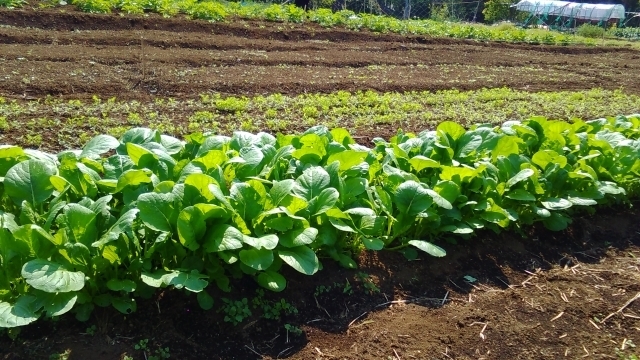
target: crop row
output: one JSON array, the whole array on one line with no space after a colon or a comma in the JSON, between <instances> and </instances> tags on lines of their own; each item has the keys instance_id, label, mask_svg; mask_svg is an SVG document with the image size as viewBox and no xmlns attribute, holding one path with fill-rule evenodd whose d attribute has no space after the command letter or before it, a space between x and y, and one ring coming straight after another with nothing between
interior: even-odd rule
<instances>
[{"instance_id":1,"label":"crop row","mask_svg":"<svg viewBox=\"0 0 640 360\"><path fill-rule=\"evenodd\" d=\"M585 121L549 121L540 117L521 122L512 120L499 126L477 125L467 130L452 121L439 124L436 130L413 134L400 132L389 140L375 138L373 148L358 145L345 129L316 126L299 135L236 132L231 136L195 133L182 140L145 128L130 129L118 139L108 135L97 135L80 150L69 150L54 154L7 145L0 148L0 327L24 326L43 316L54 317L73 311L78 319L87 320L95 306L112 307L126 314L136 310L135 297L150 296L157 288L172 287L194 293L203 309L213 308L215 301L206 289L211 282L224 291L230 291L231 279L248 276L270 291L282 291L288 282L281 272L284 266L310 276L323 268L319 259L332 259L349 268L357 267L353 257L362 249L400 251L409 259L417 258L420 251L433 256L445 256L445 251L436 244L449 237L470 237L484 228L492 231L515 230L539 222L551 230L564 230L575 212L595 206L618 203L638 194L640 182L640 115Z\"/></svg>"},{"instance_id":2,"label":"crop row","mask_svg":"<svg viewBox=\"0 0 640 360\"><path fill-rule=\"evenodd\" d=\"M535 29L519 29L512 26L487 26L479 24L454 23L429 20L401 20L390 17L363 13L357 14L349 10L334 12L329 9L316 9L306 11L294 5L269 4L244 2L177 0L73 0L68 2L82 11L96 13L110 13L114 10L127 14L140 15L151 12L167 17L184 14L193 19L212 21L224 21L230 18L296 23L315 23L325 27L341 26L354 31L367 30L375 32L421 35L490 41L519 42L562 45L576 44L595 45L599 42L595 39L549 31L542 31ZM8 7L20 7L26 2L22 0L8 0L0 3ZM42 0L40 7L50 7L59 5L58 1Z\"/></svg>"},{"instance_id":3,"label":"crop row","mask_svg":"<svg viewBox=\"0 0 640 360\"><path fill-rule=\"evenodd\" d=\"M640 107L640 97L622 92L597 89L577 92L529 92L500 88L472 91L449 90L433 92L380 93L371 91L361 92L340 91L328 94L305 94L290 96L277 94L249 97L223 97L216 93L202 94L196 99L159 98L152 102L125 101L116 99L66 100L50 97L35 101L19 101L0 98L0 142L10 140L14 144L54 151L66 148L77 148L99 133L120 137L129 127L148 127L173 136L182 137L194 131L212 131L229 135L236 129L252 132L267 130L271 132L303 130L318 123L331 128L340 127L352 128L352 135L364 135L373 127L387 129L401 128L411 132L432 127L443 121L458 119L465 126L477 123L499 124L505 119L523 120L535 114L558 120L570 120L574 118L595 118L608 114L632 113Z\"/></svg>"}]
</instances>

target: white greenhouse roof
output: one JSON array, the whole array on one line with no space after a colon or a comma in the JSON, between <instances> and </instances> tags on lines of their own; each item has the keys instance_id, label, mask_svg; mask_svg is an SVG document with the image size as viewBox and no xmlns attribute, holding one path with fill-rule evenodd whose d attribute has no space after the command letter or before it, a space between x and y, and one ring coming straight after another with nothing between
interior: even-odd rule
<instances>
[{"instance_id":1,"label":"white greenhouse roof","mask_svg":"<svg viewBox=\"0 0 640 360\"><path fill-rule=\"evenodd\" d=\"M543 15L569 17L588 20L605 21L611 19L625 19L625 9L623 5L617 4L596 4L578 3L562 1L540 0L523 0L514 5L517 10L532 13L538 15Z\"/></svg>"}]
</instances>

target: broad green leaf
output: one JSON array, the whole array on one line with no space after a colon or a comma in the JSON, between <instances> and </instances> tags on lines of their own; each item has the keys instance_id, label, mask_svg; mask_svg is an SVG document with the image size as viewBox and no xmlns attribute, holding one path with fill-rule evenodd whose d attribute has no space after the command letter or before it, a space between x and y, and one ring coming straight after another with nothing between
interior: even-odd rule
<instances>
[{"instance_id":1,"label":"broad green leaf","mask_svg":"<svg viewBox=\"0 0 640 360\"><path fill-rule=\"evenodd\" d=\"M265 249L248 249L246 250L241 250L239 253L239 257L242 263L256 270L265 270L270 267L274 260L273 251Z\"/></svg>"},{"instance_id":2,"label":"broad green leaf","mask_svg":"<svg viewBox=\"0 0 640 360\"><path fill-rule=\"evenodd\" d=\"M444 121L438 125L437 129L435 130L440 131L441 131L445 133L450 136L453 140L457 140L457 139L465 134L466 130L459 124L455 122L449 121Z\"/></svg>"},{"instance_id":3,"label":"broad green leaf","mask_svg":"<svg viewBox=\"0 0 640 360\"><path fill-rule=\"evenodd\" d=\"M15 165L22 161L28 159L23 149L17 146L7 145L0 145L0 178L5 176L8 170Z\"/></svg>"},{"instance_id":4,"label":"broad green leaf","mask_svg":"<svg viewBox=\"0 0 640 360\"><path fill-rule=\"evenodd\" d=\"M50 177L56 174L56 168L52 163L40 160L30 159L17 164L10 168L7 173L4 180L4 185L6 193L14 200L16 204L20 204L25 200L34 206L41 204L53 194L54 188L50 181Z\"/></svg>"},{"instance_id":5,"label":"broad green leaf","mask_svg":"<svg viewBox=\"0 0 640 360\"><path fill-rule=\"evenodd\" d=\"M279 244L279 239L277 235L272 234L268 234L258 238L253 237L249 236L243 235L243 242L257 249L263 249L272 250Z\"/></svg>"},{"instance_id":6,"label":"broad green leaf","mask_svg":"<svg viewBox=\"0 0 640 360\"><path fill-rule=\"evenodd\" d=\"M594 206L598 204L594 199L579 197L571 197L571 196L567 198L571 203L575 205L586 206Z\"/></svg>"},{"instance_id":7,"label":"broad green leaf","mask_svg":"<svg viewBox=\"0 0 640 360\"><path fill-rule=\"evenodd\" d=\"M158 156L152 152L145 148L139 145L132 143L126 143L126 147L127 153L131 159L134 164L138 166L142 166L141 161L144 156L149 156L158 161Z\"/></svg>"},{"instance_id":8,"label":"broad green leaf","mask_svg":"<svg viewBox=\"0 0 640 360\"><path fill-rule=\"evenodd\" d=\"M507 192L504 196L507 198L520 201L536 201L536 197L529 192L525 190L521 189L515 189Z\"/></svg>"},{"instance_id":9,"label":"broad green leaf","mask_svg":"<svg viewBox=\"0 0 640 360\"><path fill-rule=\"evenodd\" d=\"M203 247L206 252L215 252L239 249L243 247L243 239L244 235L237 229L229 225L217 225L209 230L205 236Z\"/></svg>"},{"instance_id":10,"label":"broad green leaf","mask_svg":"<svg viewBox=\"0 0 640 360\"><path fill-rule=\"evenodd\" d=\"M409 162L416 172L419 172L427 168L440 168L440 165L441 166L439 162L421 155L417 155L410 159Z\"/></svg>"},{"instance_id":11,"label":"broad green leaf","mask_svg":"<svg viewBox=\"0 0 640 360\"><path fill-rule=\"evenodd\" d=\"M61 291L60 293L50 294L50 296L45 299L44 310L47 314L47 316L51 317L63 315L71 310L75 304L78 298L77 293L69 292L65 293Z\"/></svg>"},{"instance_id":12,"label":"broad green leaf","mask_svg":"<svg viewBox=\"0 0 640 360\"><path fill-rule=\"evenodd\" d=\"M457 140L455 149L454 158L459 159L463 159L467 157L477 150L481 145L483 141L482 136L468 132L467 132Z\"/></svg>"},{"instance_id":13,"label":"broad green leaf","mask_svg":"<svg viewBox=\"0 0 640 360\"><path fill-rule=\"evenodd\" d=\"M439 195L436 191L429 189L425 189L425 190L433 200L434 203L440 207L446 209L452 209L452 204L445 198Z\"/></svg>"},{"instance_id":14,"label":"broad green leaf","mask_svg":"<svg viewBox=\"0 0 640 360\"><path fill-rule=\"evenodd\" d=\"M160 270L153 273L143 272L141 275L141 280L146 284L152 287L159 288L159 287L173 285L175 288L180 289L184 288L192 292L200 292L208 285L208 281L204 280L208 277L194 270L189 272L173 270L175 271L168 271Z\"/></svg>"},{"instance_id":15,"label":"broad green leaf","mask_svg":"<svg viewBox=\"0 0 640 360\"><path fill-rule=\"evenodd\" d=\"M24 264L22 268L21 275L29 285L39 290L50 293L79 291L84 287L85 279L85 275L81 272L73 272L65 269L62 265L45 260L39 259L34 259Z\"/></svg>"},{"instance_id":16,"label":"broad green leaf","mask_svg":"<svg viewBox=\"0 0 640 360\"><path fill-rule=\"evenodd\" d=\"M560 231L566 229L571 220L555 212L554 211L551 215L543 220L543 223L546 228L553 231Z\"/></svg>"},{"instance_id":17,"label":"broad green leaf","mask_svg":"<svg viewBox=\"0 0 640 360\"><path fill-rule=\"evenodd\" d=\"M520 182L525 180L535 174L535 170L527 168L522 170L515 175L506 182L506 188L509 188Z\"/></svg>"},{"instance_id":18,"label":"broad green leaf","mask_svg":"<svg viewBox=\"0 0 640 360\"><path fill-rule=\"evenodd\" d=\"M338 200L340 195L336 189L332 188L328 188L323 190L315 197L309 200L308 205L308 209L311 215L314 216L319 215L334 207Z\"/></svg>"},{"instance_id":19,"label":"broad green leaf","mask_svg":"<svg viewBox=\"0 0 640 360\"><path fill-rule=\"evenodd\" d=\"M314 242L318 234L318 230L310 226L309 228L293 230L280 236L280 245L286 247L291 248L303 245L307 245Z\"/></svg>"},{"instance_id":20,"label":"broad green leaf","mask_svg":"<svg viewBox=\"0 0 640 360\"><path fill-rule=\"evenodd\" d=\"M140 211L139 214L140 218L144 223L145 225L154 230L164 232L171 232L173 229L173 225L178 215L176 211L174 202L175 196L170 193L166 194L158 193L146 193L139 196L138 199L137 204Z\"/></svg>"},{"instance_id":21,"label":"broad green leaf","mask_svg":"<svg viewBox=\"0 0 640 360\"><path fill-rule=\"evenodd\" d=\"M502 136L497 142L495 147L491 151L493 161L496 160L498 156L503 156L507 157L510 155L519 153L519 148L518 144L522 142L522 140L515 136Z\"/></svg>"},{"instance_id":22,"label":"broad green leaf","mask_svg":"<svg viewBox=\"0 0 640 360\"><path fill-rule=\"evenodd\" d=\"M326 188L329 186L330 178L329 174L322 167L314 166L306 169L300 177L296 180L297 186L293 190L294 193L299 196L308 201L317 196Z\"/></svg>"},{"instance_id":23,"label":"broad green leaf","mask_svg":"<svg viewBox=\"0 0 640 360\"><path fill-rule=\"evenodd\" d=\"M548 164L557 164L560 168L564 168L567 164L567 157L560 155L556 152L552 150L540 150L534 154L532 158L532 162L537 165L543 170L545 170Z\"/></svg>"},{"instance_id":24,"label":"broad green leaf","mask_svg":"<svg viewBox=\"0 0 640 360\"><path fill-rule=\"evenodd\" d=\"M259 285L269 290L276 292L280 292L285 289L286 285L286 279L280 274L276 272L272 271L266 271L258 274L256 279Z\"/></svg>"},{"instance_id":25,"label":"broad green leaf","mask_svg":"<svg viewBox=\"0 0 640 360\"><path fill-rule=\"evenodd\" d=\"M24 295L18 298L15 304L11 304L7 302L0 302L0 328L10 328L28 325L29 324L37 320L40 316L34 311L32 303L36 300L34 296Z\"/></svg>"},{"instance_id":26,"label":"broad green leaf","mask_svg":"<svg viewBox=\"0 0 640 360\"><path fill-rule=\"evenodd\" d=\"M150 175L152 173L146 169L131 169L125 171L118 179L116 188L113 193L118 193L128 186L135 187L139 185L152 182Z\"/></svg>"},{"instance_id":27,"label":"broad green leaf","mask_svg":"<svg viewBox=\"0 0 640 360\"><path fill-rule=\"evenodd\" d=\"M377 250L375 251L382 250L384 247L384 243L385 242L380 239L376 238L369 238L363 237L362 239L363 245L364 245L366 249L371 250Z\"/></svg>"},{"instance_id":28,"label":"broad green leaf","mask_svg":"<svg viewBox=\"0 0 640 360\"><path fill-rule=\"evenodd\" d=\"M313 275L318 271L320 264L315 252L307 246L300 246L298 247L292 248L285 250L279 250L278 255L283 261L296 270L307 275Z\"/></svg>"},{"instance_id":29,"label":"broad green leaf","mask_svg":"<svg viewBox=\"0 0 640 360\"><path fill-rule=\"evenodd\" d=\"M442 180L435 185L433 189L435 191L442 197L452 204L454 203L460 194L460 187L456 183L452 181Z\"/></svg>"},{"instance_id":30,"label":"broad green leaf","mask_svg":"<svg viewBox=\"0 0 640 360\"><path fill-rule=\"evenodd\" d=\"M365 160L369 153L365 152L352 150L346 150L333 154L329 156L326 162L328 164L338 161L340 165L339 170L343 172L352 168L360 164Z\"/></svg>"},{"instance_id":31,"label":"broad green leaf","mask_svg":"<svg viewBox=\"0 0 640 360\"><path fill-rule=\"evenodd\" d=\"M92 244L93 247L99 247L104 245L110 242L117 240L119 236L123 233L130 232L132 228L133 223L139 211L138 209L131 209L125 213L120 216L107 232L104 233L100 240Z\"/></svg>"},{"instance_id":32,"label":"broad green leaf","mask_svg":"<svg viewBox=\"0 0 640 360\"><path fill-rule=\"evenodd\" d=\"M570 208L573 204L571 201L561 198L548 198L545 200L541 201L541 203L546 209L553 210L562 210Z\"/></svg>"},{"instance_id":33,"label":"broad green leaf","mask_svg":"<svg viewBox=\"0 0 640 360\"><path fill-rule=\"evenodd\" d=\"M292 156L297 159L301 160L302 162L314 164L319 164L326 154L326 144L327 140L315 134L310 133L302 136L299 139L300 148L296 149L293 153Z\"/></svg>"},{"instance_id":34,"label":"broad green leaf","mask_svg":"<svg viewBox=\"0 0 640 360\"><path fill-rule=\"evenodd\" d=\"M421 240L411 240L407 243L433 256L438 257L442 257L446 255L446 251L440 247L433 244L429 242Z\"/></svg>"},{"instance_id":35,"label":"broad green leaf","mask_svg":"<svg viewBox=\"0 0 640 360\"><path fill-rule=\"evenodd\" d=\"M427 190L420 184L411 180L403 183L395 190L394 197L395 203L401 213L404 213L413 216L424 211L430 207L433 202L432 198Z\"/></svg>"},{"instance_id":36,"label":"broad green leaf","mask_svg":"<svg viewBox=\"0 0 640 360\"><path fill-rule=\"evenodd\" d=\"M274 206L279 206L282 201L289 195L292 194L293 189L295 185L295 181L291 179L287 179L280 181L274 181L272 187L269 192L270 197L272 202Z\"/></svg>"},{"instance_id":37,"label":"broad green leaf","mask_svg":"<svg viewBox=\"0 0 640 360\"><path fill-rule=\"evenodd\" d=\"M97 240L98 232L96 225L96 220L97 214L91 210L79 204L69 204L64 208L64 212L66 219L66 225L70 231L69 233L69 237L72 242L80 243L88 247Z\"/></svg>"},{"instance_id":38,"label":"broad green leaf","mask_svg":"<svg viewBox=\"0 0 640 360\"><path fill-rule=\"evenodd\" d=\"M113 291L115 291L134 292L136 288L136 284L134 281L126 279L120 280L122 279L110 279L107 283L107 288L108 288Z\"/></svg>"},{"instance_id":39,"label":"broad green leaf","mask_svg":"<svg viewBox=\"0 0 640 360\"><path fill-rule=\"evenodd\" d=\"M209 310L213 308L214 303L214 299L205 291L202 291L197 293L197 299L198 303L203 310Z\"/></svg>"},{"instance_id":40,"label":"broad green leaf","mask_svg":"<svg viewBox=\"0 0 640 360\"><path fill-rule=\"evenodd\" d=\"M109 151L117 148L121 143L115 138L109 135L101 134L91 139L84 147L79 157L81 158L86 157L91 157L89 158L97 157Z\"/></svg>"},{"instance_id":41,"label":"broad green leaf","mask_svg":"<svg viewBox=\"0 0 640 360\"><path fill-rule=\"evenodd\" d=\"M127 297L111 297L111 305L117 310L121 313L127 315L132 313L137 310L137 305L134 299L131 299Z\"/></svg>"}]
</instances>

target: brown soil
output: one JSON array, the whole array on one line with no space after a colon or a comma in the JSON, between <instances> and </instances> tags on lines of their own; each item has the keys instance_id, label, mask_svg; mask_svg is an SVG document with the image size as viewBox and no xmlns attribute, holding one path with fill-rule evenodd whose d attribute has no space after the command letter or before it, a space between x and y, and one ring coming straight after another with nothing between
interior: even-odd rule
<instances>
[{"instance_id":1,"label":"brown soil","mask_svg":"<svg viewBox=\"0 0 640 360\"><path fill-rule=\"evenodd\" d=\"M31 98L49 94L74 97L111 96L138 98L156 95L183 97L211 91L234 94L329 92L337 89L348 90L373 89L381 91L433 90L457 88L463 90L505 86L532 91L586 89L597 87L612 89L622 88L631 93L640 93L640 77L631 75L640 72L640 52L629 48L572 47L504 44L327 29L311 24L299 25L244 21L211 24L203 21L188 21L184 18L166 19L153 15L142 17L84 14L66 7L46 10L0 10L0 24L7 25L0 28L0 96Z\"/></svg>"},{"instance_id":2,"label":"brown soil","mask_svg":"<svg viewBox=\"0 0 640 360\"><path fill-rule=\"evenodd\" d=\"M445 246L449 256L408 262L398 253L364 253L360 258L358 271L343 270L327 259L321 272L312 278L290 272L288 289L283 294L268 294L268 299L286 298L300 313L272 322L255 315L236 328L222 321L223 313L200 310L194 297L175 291L160 292L148 300L138 300L138 312L126 317L110 309L98 309L87 324L67 316L57 321L40 321L23 329L14 342L3 334L0 338L0 359L48 359L51 354L70 351L69 359L123 359L125 354L144 360L153 354L133 349L139 341L148 338L151 351L168 347L173 359L534 359L618 358L619 351L626 356L636 353L632 343L640 343L640 300L622 307L640 291L640 224L637 211L623 207L621 211L602 208L596 216L578 219L569 230L558 233L528 228L526 239L514 234L486 234ZM640 52L629 49L514 45L352 32L306 25L242 22L217 24L156 17L128 17L82 14L64 8L53 10L0 10L0 34L0 96L35 99L49 94L72 98L111 97L126 99L149 99L156 95L191 98L202 92L215 91L233 94L286 93L368 89L401 91L433 89L474 89L499 86L533 90L563 90L599 87L640 94ZM237 280L233 295L212 291L219 309L222 297L252 299L257 286L249 280ZM370 293L358 273L370 274L379 292ZM284 323L304 329L304 335L287 334ZM96 325L95 335L86 334L90 325ZM332 289L316 295L322 285ZM466 275L478 281L465 281Z\"/></svg>"}]
</instances>

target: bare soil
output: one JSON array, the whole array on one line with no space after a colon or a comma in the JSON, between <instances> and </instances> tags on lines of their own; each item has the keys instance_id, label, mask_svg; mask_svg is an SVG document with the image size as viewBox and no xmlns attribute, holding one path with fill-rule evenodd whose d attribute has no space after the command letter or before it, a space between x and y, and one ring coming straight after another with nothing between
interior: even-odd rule
<instances>
[{"instance_id":1,"label":"bare soil","mask_svg":"<svg viewBox=\"0 0 640 360\"><path fill-rule=\"evenodd\" d=\"M87 324L66 316L56 321L40 321L24 328L15 341L0 335L0 359L48 359L53 354L70 350L69 359L146 359L160 347L170 349L171 359L491 359L616 359L638 353L632 343L640 344L640 301L630 301L640 290L640 224L638 211L623 204L618 209L602 208L596 215L579 218L566 232L550 233L541 228L525 229L523 236L512 233L479 235L473 239L444 244L449 256L439 259L427 257L409 263L398 253L363 253L358 271L348 271L327 260L323 271L311 278L290 272L288 289L281 294L266 294L270 300L287 299L300 313L273 322L255 315L235 328L222 320L224 313L200 310L195 298L176 291L158 292L150 300L139 299L137 312L126 317L111 309L98 309ZM31 99L51 95L71 98L116 97L123 99L150 99L159 95L188 99L209 91L240 95L280 92L288 94L368 89L392 91L463 89L503 86L534 91L606 88L640 94L640 52L625 48L567 47L516 45L355 32L307 25L238 21L216 24L179 19L82 14L66 8L50 10L0 10L0 38L0 97ZM211 291L219 309L222 297L252 299L257 286L249 280L237 280L232 295ZM285 323L303 329L302 336L286 332ZM379 292L360 279L359 273L369 274ZM133 348L142 339L149 339L147 352ZM86 328L96 325L94 335ZM320 292L321 285L332 289Z\"/></svg>"},{"instance_id":2,"label":"bare soil","mask_svg":"<svg viewBox=\"0 0 640 360\"><path fill-rule=\"evenodd\" d=\"M456 89L467 90L503 86L534 91L581 90L595 88L622 89L640 95L640 77L632 75L640 72L640 52L630 48L573 47L506 44L449 39L440 39L322 28L314 24L297 24L242 21L211 23L180 18L166 19L153 15L136 17L79 13L68 7L46 10L0 10L0 33L0 96L30 98L48 95L58 95L83 98L98 94L104 97L141 98L158 95L182 98L212 91L233 94L328 92L338 90L361 90L398 91Z\"/></svg>"}]
</instances>

